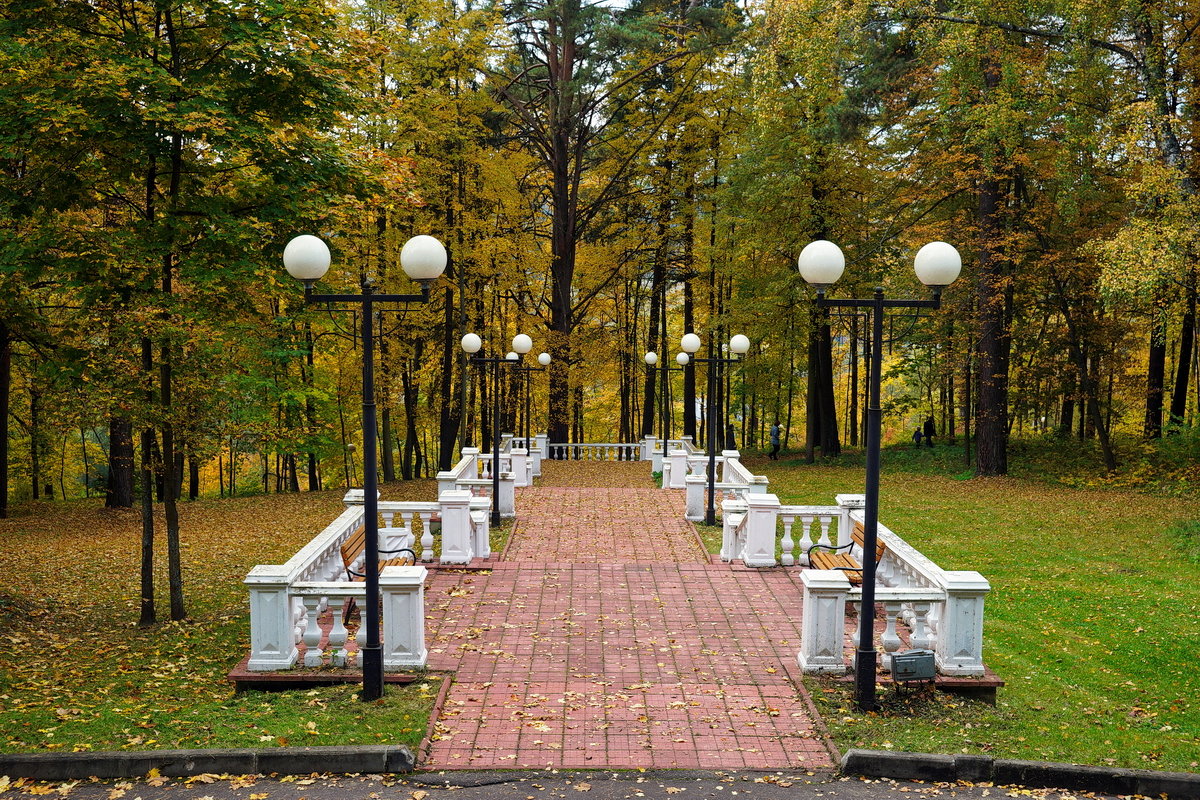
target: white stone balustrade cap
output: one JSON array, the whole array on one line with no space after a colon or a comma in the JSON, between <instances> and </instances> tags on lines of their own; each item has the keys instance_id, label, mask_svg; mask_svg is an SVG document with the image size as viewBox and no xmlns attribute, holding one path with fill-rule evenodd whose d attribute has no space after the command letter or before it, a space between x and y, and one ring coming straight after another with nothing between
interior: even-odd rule
<instances>
[{"instance_id":1,"label":"white stone balustrade cap","mask_svg":"<svg viewBox=\"0 0 1200 800\"><path fill-rule=\"evenodd\" d=\"M380 586L418 586L424 583L428 574L427 567L417 565L415 566L387 566L380 573Z\"/></svg>"},{"instance_id":2,"label":"white stone balustrade cap","mask_svg":"<svg viewBox=\"0 0 1200 800\"><path fill-rule=\"evenodd\" d=\"M990 592L990 583L978 571L943 571L947 591L962 592L976 591L982 593Z\"/></svg>"},{"instance_id":3,"label":"white stone balustrade cap","mask_svg":"<svg viewBox=\"0 0 1200 800\"><path fill-rule=\"evenodd\" d=\"M765 493L761 494L747 494L744 501L747 506L751 508L781 508L781 503L777 495Z\"/></svg>"},{"instance_id":4,"label":"white stone balustrade cap","mask_svg":"<svg viewBox=\"0 0 1200 800\"><path fill-rule=\"evenodd\" d=\"M806 588L814 590L840 591L849 593L851 586L848 578L845 572L840 570L806 570L800 572L801 582Z\"/></svg>"}]
</instances>

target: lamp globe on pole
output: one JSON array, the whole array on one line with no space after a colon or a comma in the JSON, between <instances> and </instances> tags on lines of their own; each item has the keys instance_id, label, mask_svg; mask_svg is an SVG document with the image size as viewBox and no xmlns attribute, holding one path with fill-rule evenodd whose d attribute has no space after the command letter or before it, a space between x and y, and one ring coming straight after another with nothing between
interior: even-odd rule
<instances>
[{"instance_id":1,"label":"lamp globe on pole","mask_svg":"<svg viewBox=\"0 0 1200 800\"><path fill-rule=\"evenodd\" d=\"M401 266L409 278L425 286L440 276L444 272L447 262L447 251L440 241L430 235L418 235L409 239L402 248L400 256Z\"/></svg>"},{"instance_id":2,"label":"lamp globe on pole","mask_svg":"<svg viewBox=\"0 0 1200 800\"><path fill-rule=\"evenodd\" d=\"M737 355L745 355L748 351L750 347L750 340L744 335L738 334L731 337L729 344L729 348L731 352Z\"/></svg>"},{"instance_id":3,"label":"lamp globe on pole","mask_svg":"<svg viewBox=\"0 0 1200 800\"><path fill-rule=\"evenodd\" d=\"M653 367L658 363L658 357L655 352L651 351L646 353L644 357L644 361L646 365Z\"/></svg>"},{"instance_id":4,"label":"lamp globe on pole","mask_svg":"<svg viewBox=\"0 0 1200 800\"><path fill-rule=\"evenodd\" d=\"M306 286L310 286L326 274L332 261L328 246L318 237L306 234L295 237L284 248L283 259L286 270L294 278L303 282Z\"/></svg>"},{"instance_id":5,"label":"lamp globe on pole","mask_svg":"<svg viewBox=\"0 0 1200 800\"><path fill-rule=\"evenodd\" d=\"M919 280L927 286L939 290L953 283L959 276L962 264L961 257L956 248L946 242L934 241L923 246L916 255L914 261L914 270Z\"/></svg>"},{"instance_id":6,"label":"lamp globe on pole","mask_svg":"<svg viewBox=\"0 0 1200 800\"><path fill-rule=\"evenodd\" d=\"M684 352L690 354L696 353L701 348L701 341L698 335L694 333L686 333L681 339L681 347Z\"/></svg>"},{"instance_id":7,"label":"lamp globe on pole","mask_svg":"<svg viewBox=\"0 0 1200 800\"><path fill-rule=\"evenodd\" d=\"M531 337L522 333L513 337L512 342L512 350L521 355L527 354L531 351L533 344Z\"/></svg>"},{"instance_id":8,"label":"lamp globe on pole","mask_svg":"<svg viewBox=\"0 0 1200 800\"><path fill-rule=\"evenodd\" d=\"M551 363L552 359L551 355L547 352L543 352L538 355L537 360L540 365L544 367L549 365Z\"/></svg>"},{"instance_id":9,"label":"lamp globe on pole","mask_svg":"<svg viewBox=\"0 0 1200 800\"><path fill-rule=\"evenodd\" d=\"M685 352L681 352L676 355L675 359L677 364L682 367L690 363L690 355Z\"/></svg>"},{"instance_id":10,"label":"lamp globe on pole","mask_svg":"<svg viewBox=\"0 0 1200 800\"><path fill-rule=\"evenodd\" d=\"M469 355L473 355L479 352L482 346L482 340L478 335L472 332L468 332L462 338L460 343L463 351Z\"/></svg>"},{"instance_id":11,"label":"lamp globe on pole","mask_svg":"<svg viewBox=\"0 0 1200 800\"><path fill-rule=\"evenodd\" d=\"M845 258L840 248L835 244L826 240L817 240L805 245L798 258L798 268L803 279L822 293L839 280L845 269Z\"/></svg>"}]
</instances>

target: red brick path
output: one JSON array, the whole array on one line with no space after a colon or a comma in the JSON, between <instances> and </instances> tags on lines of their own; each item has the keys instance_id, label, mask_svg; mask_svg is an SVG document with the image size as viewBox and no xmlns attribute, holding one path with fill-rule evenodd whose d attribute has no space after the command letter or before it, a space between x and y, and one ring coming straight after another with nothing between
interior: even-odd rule
<instances>
[{"instance_id":1,"label":"red brick path","mask_svg":"<svg viewBox=\"0 0 1200 800\"><path fill-rule=\"evenodd\" d=\"M487 573L437 572L427 588L429 667L456 672L426 764L428 768L564 767L831 768L830 749L814 727L806 698L792 680L800 630L799 587L791 572L710 565L682 516L682 493L658 490L560 486L524 490L518 499L519 525L506 560Z\"/></svg>"}]
</instances>

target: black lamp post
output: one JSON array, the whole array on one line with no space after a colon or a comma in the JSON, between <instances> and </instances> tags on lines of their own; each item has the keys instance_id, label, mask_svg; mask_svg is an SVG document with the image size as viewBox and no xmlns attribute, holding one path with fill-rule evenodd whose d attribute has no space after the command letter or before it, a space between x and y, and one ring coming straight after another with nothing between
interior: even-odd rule
<instances>
[{"instance_id":1,"label":"black lamp post","mask_svg":"<svg viewBox=\"0 0 1200 800\"><path fill-rule=\"evenodd\" d=\"M676 359L683 366L691 362L709 364L707 375L706 425L708 462L707 467L707 499L705 525L716 525L715 508L715 465L717 445L724 433L724 414L719 427L716 423L715 382L716 371L712 365L740 363L742 355L749 351L750 341L746 336L739 334L732 336L727 347L734 356L726 357L718 355L707 358L698 358L694 356L701 346L701 339L695 333L687 333L681 338L682 355L687 355L687 360Z\"/></svg>"},{"instance_id":2,"label":"black lamp post","mask_svg":"<svg viewBox=\"0 0 1200 800\"><path fill-rule=\"evenodd\" d=\"M870 299L828 299L825 291L841 277L845 262L841 249L827 240L818 240L808 244L800 254L798 264L802 277L817 290L818 307L866 310L872 319L872 343L866 437L866 461L863 550L862 555L862 589L858 647L855 665L855 691L857 707L864 712L876 709L876 680L877 652L874 645L876 562L880 467L881 415L880 391L882 360L883 318L886 309L939 309L942 289L956 280L961 269L961 259L955 248L945 242L932 242L920 249L913 264L918 278L934 292L931 300L884 299L883 288L877 288Z\"/></svg>"},{"instance_id":3,"label":"black lamp post","mask_svg":"<svg viewBox=\"0 0 1200 800\"><path fill-rule=\"evenodd\" d=\"M673 412L665 388L669 372L685 372L685 366L690 362L691 358L688 354L680 352L676 356L676 362L680 366L676 369L671 367L664 361L661 366L664 389L660 394L660 421L664 455L666 454L666 442L670 438L671 428L673 424ZM649 370L653 371L659 363L659 356L653 351L649 351L644 356L644 362Z\"/></svg>"},{"instance_id":4,"label":"black lamp post","mask_svg":"<svg viewBox=\"0 0 1200 800\"><path fill-rule=\"evenodd\" d=\"M500 465L499 450L500 437L499 426L500 400L500 367L505 366L519 367L521 357L532 349L532 340L527 334L517 334L512 341L513 350L504 357L492 357L481 355L482 341L477 334L469 332L461 338L461 347L469 356L468 364L479 367L492 365L494 384L493 393L492 434L493 452L491 468L493 485L490 521L493 526L499 525L501 520L499 506Z\"/></svg>"},{"instance_id":5,"label":"black lamp post","mask_svg":"<svg viewBox=\"0 0 1200 800\"><path fill-rule=\"evenodd\" d=\"M284 249L283 260L288 273L305 284L305 303L343 303L362 307L361 332L363 344L363 474L364 511L365 607L362 624L366 626L366 642L359 657L363 672L362 701L374 701L383 695L383 662L380 635L380 596L379 587L376 419L373 360L375 305L386 303L424 303L428 301L430 284L444 272L447 261L446 250L436 238L424 235L413 237L402 248L400 260L406 274L421 285L420 294L377 294L371 279L363 279L360 294L314 294L311 286L328 271L331 259L329 249L321 239L310 235L301 235L291 240Z\"/></svg>"},{"instance_id":6,"label":"black lamp post","mask_svg":"<svg viewBox=\"0 0 1200 800\"><path fill-rule=\"evenodd\" d=\"M537 361L542 366L536 367L527 367L523 366L515 367L515 370L523 374L523 428L522 437L526 450L531 449L530 436L531 429L530 422L531 388L532 372L543 372L551 362L552 358L549 353L543 352L538 355Z\"/></svg>"}]
</instances>

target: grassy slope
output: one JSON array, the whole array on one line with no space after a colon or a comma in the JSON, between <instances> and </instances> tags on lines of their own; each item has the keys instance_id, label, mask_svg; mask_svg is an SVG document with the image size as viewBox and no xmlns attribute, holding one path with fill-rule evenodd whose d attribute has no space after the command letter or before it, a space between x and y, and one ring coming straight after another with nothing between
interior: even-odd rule
<instances>
[{"instance_id":1,"label":"grassy slope","mask_svg":"<svg viewBox=\"0 0 1200 800\"><path fill-rule=\"evenodd\" d=\"M961 479L913 462L946 456L898 450L886 455L881 490L881 520L945 568L978 570L992 582L985 623L985 660L1007 682L996 708L937 695L900 699L890 696L883 712L863 718L853 708L845 690L814 681L815 693L839 745L945 752L984 752L1007 757L1190 770L1200 767L1200 608L1197 589L1200 569L1166 532L1172 524L1196 515L1194 502L1115 490L1081 489L1021 479ZM862 492L862 467L760 463L752 465L770 476L772 489L786 502L829 502L836 492Z\"/></svg>"}]
</instances>

